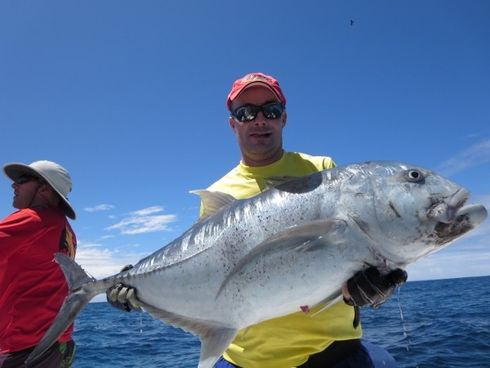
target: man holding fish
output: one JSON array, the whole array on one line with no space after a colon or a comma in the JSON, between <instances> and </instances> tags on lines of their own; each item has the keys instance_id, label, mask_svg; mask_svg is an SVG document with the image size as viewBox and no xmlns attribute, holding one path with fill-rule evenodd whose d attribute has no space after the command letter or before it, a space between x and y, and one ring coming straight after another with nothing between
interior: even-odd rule
<instances>
[{"instance_id":1,"label":"man holding fish","mask_svg":"<svg viewBox=\"0 0 490 368\"><path fill-rule=\"evenodd\" d=\"M214 367L221 368L241 367L246 368L281 368L300 367L304 368L327 367L376 367L368 349L361 342L362 331L359 314L359 306L378 306L388 298L396 287L404 283L407 277L405 270L397 269L382 276L375 267L371 267L354 275L343 287L343 299L326 309L305 306L295 313L265 321L241 330ZM271 76L261 73L250 73L234 82L225 103L230 113L229 124L237 139L241 154L241 161L237 166L209 187L208 191L225 193L237 199L250 198L267 189L274 178L303 176L335 167L335 163L330 157L316 156L295 152L288 152L283 149L282 132L287 122L286 99L277 80ZM108 302L127 311L138 308L137 291L120 284L107 291ZM210 211L204 198L201 204L200 218L208 216ZM395 363L386 352L385 361Z\"/></svg>"}]
</instances>

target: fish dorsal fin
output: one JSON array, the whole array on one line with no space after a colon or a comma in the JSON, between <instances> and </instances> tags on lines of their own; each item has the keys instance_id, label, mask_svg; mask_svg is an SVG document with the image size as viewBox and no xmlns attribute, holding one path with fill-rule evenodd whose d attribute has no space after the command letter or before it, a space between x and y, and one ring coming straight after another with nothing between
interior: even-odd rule
<instances>
[{"instance_id":1,"label":"fish dorsal fin","mask_svg":"<svg viewBox=\"0 0 490 368\"><path fill-rule=\"evenodd\" d=\"M217 191L211 191L203 189L204 190L194 190L190 191L190 193L198 195L201 199L208 215L214 214L222 208L230 205L237 200L232 196L226 193L221 192Z\"/></svg>"},{"instance_id":2,"label":"fish dorsal fin","mask_svg":"<svg viewBox=\"0 0 490 368\"><path fill-rule=\"evenodd\" d=\"M280 177L269 177L265 179L267 187L273 187L278 190L290 193L298 194L305 193L309 192L317 188L322 183L323 179L321 172L317 172L309 175L297 177L286 176Z\"/></svg>"},{"instance_id":3,"label":"fish dorsal fin","mask_svg":"<svg viewBox=\"0 0 490 368\"><path fill-rule=\"evenodd\" d=\"M142 308L155 318L198 336L201 341L201 350L198 368L212 368L216 362L232 341L238 332L236 328L224 326L214 321L208 321L197 319L193 319L163 310L152 306L141 301Z\"/></svg>"},{"instance_id":4,"label":"fish dorsal fin","mask_svg":"<svg viewBox=\"0 0 490 368\"><path fill-rule=\"evenodd\" d=\"M265 240L257 246L237 263L234 268L230 271L221 285L216 296L217 299L220 294L232 278L239 274L240 270L256 259L263 257L266 253L271 254L279 249L291 252L311 252L323 247L327 244L332 244L341 245L343 237L338 235L344 232L348 224L344 220L336 219L329 219L327 220L316 220L303 225L295 226L290 227L280 232Z\"/></svg>"},{"instance_id":5,"label":"fish dorsal fin","mask_svg":"<svg viewBox=\"0 0 490 368\"><path fill-rule=\"evenodd\" d=\"M271 188L276 187L282 184L289 182L293 180L298 179L298 177L290 176L272 176L270 177L263 178L267 189Z\"/></svg>"}]
</instances>

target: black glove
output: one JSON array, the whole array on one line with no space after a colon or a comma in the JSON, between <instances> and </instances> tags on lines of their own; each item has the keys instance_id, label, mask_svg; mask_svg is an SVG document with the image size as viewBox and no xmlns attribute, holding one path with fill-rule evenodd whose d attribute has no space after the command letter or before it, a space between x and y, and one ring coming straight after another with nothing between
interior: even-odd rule
<instances>
[{"instance_id":1,"label":"black glove","mask_svg":"<svg viewBox=\"0 0 490 368\"><path fill-rule=\"evenodd\" d=\"M396 269L384 275L380 274L379 270L374 267L370 267L365 270L357 273L350 279L347 282L347 289L350 295L350 299L344 300L347 304L355 306L364 306L368 305L373 307L377 307L386 301L396 288L406 282L408 275L403 269Z\"/></svg>"},{"instance_id":2,"label":"black glove","mask_svg":"<svg viewBox=\"0 0 490 368\"><path fill-rule=\"evenodd\" d=\"M137 299L136 289L131 287L126 286L120 283L119 283L109 288L106 292L106 296L107 300L112 306L127 312L134 310L141 311L140 305ZM130 270L134 266L130 265L125 265L121 271L122 272Z\"/></svg>"}]
</instances>

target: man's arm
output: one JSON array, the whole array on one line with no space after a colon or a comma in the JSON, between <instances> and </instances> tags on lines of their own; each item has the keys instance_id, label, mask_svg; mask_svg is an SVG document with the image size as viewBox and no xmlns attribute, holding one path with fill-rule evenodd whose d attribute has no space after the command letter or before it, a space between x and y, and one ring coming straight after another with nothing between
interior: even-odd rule
<instances>
[{"instance_id":1,"label":"man's arm","mask_svg":"<svg viewBox=\"0 0 490 368\"><path fill-rule=\"evenodd\" d=\"M392 294L396 288L404 284L407 279L407 272L401 269L396 269L383 276L376 267L369 267L367 270L357 272L342 288L344 300L347 304L354 306L370 306L376 308L386 301ZM115 307L124 311L141 310L140 304L137 298L136 289L121 284L117 284L107 290L106 294L108 302ZM133 267L128 264L122 271L128 270Z\"/></svg>"}]
</instances>

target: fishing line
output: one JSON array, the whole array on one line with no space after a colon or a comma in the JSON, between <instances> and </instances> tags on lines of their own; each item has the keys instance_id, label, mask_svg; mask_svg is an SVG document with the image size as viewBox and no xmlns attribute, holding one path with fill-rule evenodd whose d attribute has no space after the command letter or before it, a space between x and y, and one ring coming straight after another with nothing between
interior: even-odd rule
<instances>
[{"instance_id":1,"label":"fishing line","mask_svg":"<svg viewBox=\"0 0 490 368\"><path fill-rule=\"evenodd\" d=\"M401 321L402 322L403 336L407 343L405 348L407 352L410 351L410 346L412 345L408 332L408 328L407 330L406 325L400 299L400 288L397 288L397 302L399 310Z\"/></svg>"}]
</instances>

